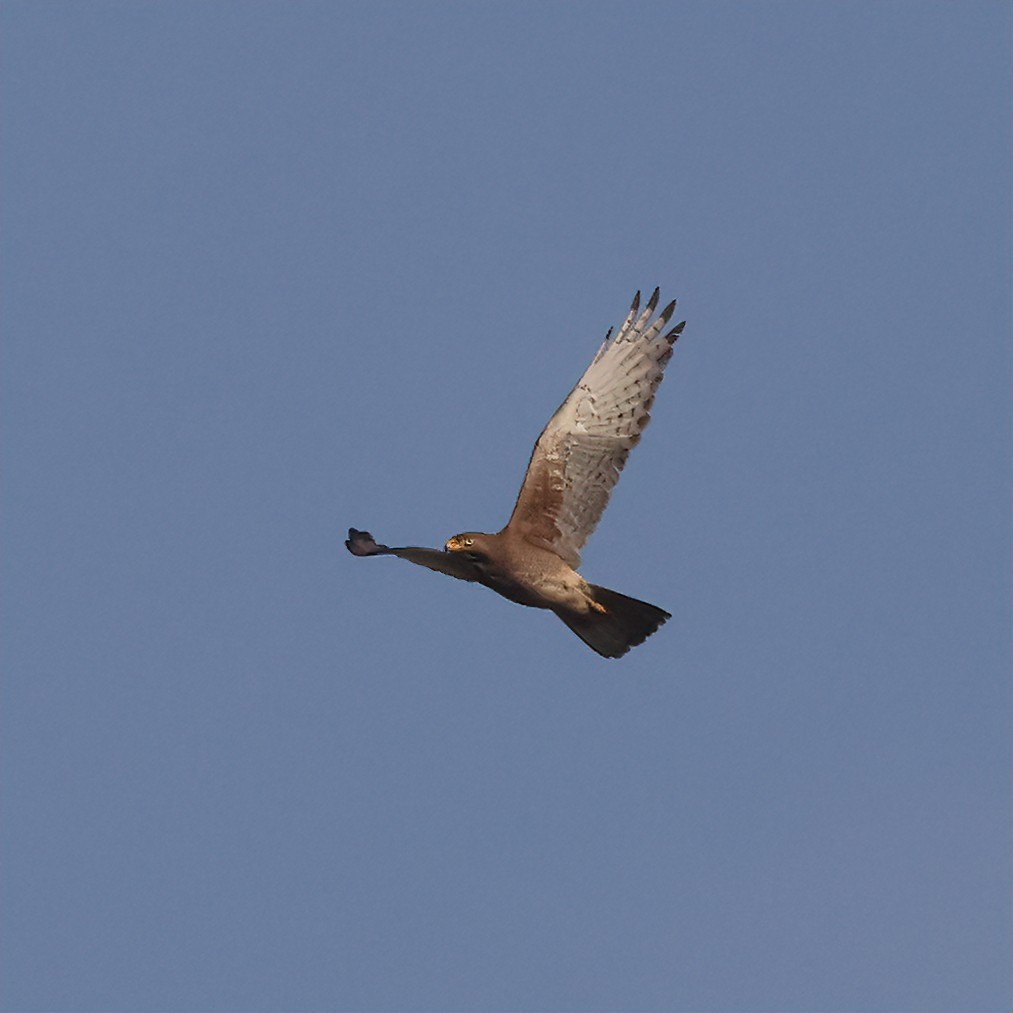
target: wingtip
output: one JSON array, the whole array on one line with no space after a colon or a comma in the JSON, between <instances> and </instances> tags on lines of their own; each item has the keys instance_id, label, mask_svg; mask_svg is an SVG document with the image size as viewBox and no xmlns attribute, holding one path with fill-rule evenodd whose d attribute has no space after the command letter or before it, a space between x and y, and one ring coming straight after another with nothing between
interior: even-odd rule
<instances>
[{"instance_id":1,"label":"wingtip","mask_svg":"<svg viewBox=\"0 0 1013 1013\"><path fill-rule=\"evenodd\" d=\"M667 340L670 345L675 343L675 342L682 333L687 321L682 321L670 330L665 336L665 340Z\"/></svg>"},{"instance_id":2,"label":"wingtip","mask_svg":"<svg viewBox=\"0 0 1013 1013\"><path fill-rule=\"evenodd\" d=\"M349 528L345 546L353 555L360 556L373 555L387 547L377 543L370 532Z\"/></svg>"},{"instance_id":3,"label":"wingtip","mask_svg":"<svg viewBox=\"0 0 1013 1013\"><path fill-rule=\"evenodd\" d=\"M660 288L656 286L646 308L648 313L653 313L657 306L660 296Z\"/></svg>"},{"instance_id":4,"label":"wingtip","mask_svg":"<svg viewBox=\"0 0 1013 1013\"><path fill-rule=\"evenodd\" d=\"M637 290L631 304L631 312L635 313L639 308L641 296L640 290Z\"/></svg>"}]
</instances>

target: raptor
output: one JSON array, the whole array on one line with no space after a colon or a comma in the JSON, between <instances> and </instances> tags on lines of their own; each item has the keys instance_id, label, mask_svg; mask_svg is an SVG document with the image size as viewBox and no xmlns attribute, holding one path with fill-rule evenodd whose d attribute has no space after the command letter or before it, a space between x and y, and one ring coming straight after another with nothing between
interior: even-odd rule
<instances>
[{"instance_id":1,"label":"raptor","mask_svg":"<svg viewBox=\"0 0 1013 1013\"><path fill-rule=\"evenodd\" d=\"M597 526L629 454L649 422L654 397L685 321L666 330L677 306L674 300L655 316L660 292L657 288L641 312L639 291L620 330L610 332L586 371L543 430L534 447L521 489L508 524L498 533L467 532L450 537L443 550L421 547L391 547L377 543L369 532L350 528L345 546L355 556L394 556L463 580L478 583L521 605L551 610L594 651L607 658L618 658L653 634L671 615L661 608L586 581L579 573L581 549Z\"/></svg>"}]
</instances>

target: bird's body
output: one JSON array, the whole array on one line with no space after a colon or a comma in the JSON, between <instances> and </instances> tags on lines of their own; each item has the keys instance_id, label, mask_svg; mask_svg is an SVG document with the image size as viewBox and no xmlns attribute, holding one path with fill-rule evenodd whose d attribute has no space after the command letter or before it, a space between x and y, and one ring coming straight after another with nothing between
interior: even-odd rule
<instances>
[{"instance_id":1,"label":"bird's body","mask_svg":"<svg viewBox=\"0 0 1013 1013\"><path fill-rule=\"evenodd\" d=\"M355 556L393 555L464 580L481 583L517 604L551 610L593 649L605 657L618 657L650 636L671 615L660 608L587 582L579 573L580 549L596 526L629 453L649 421L649 409L683 323L662 335L675 307L673 302L651 323L659 294L657 288L643 313L638 316L639 292L620 333L607 339L580 381L550 420L536 444L511 519L499 533L464 532L449 539L443 551L418 547L392 548L376 543L369 533L350 529L346 546Z\"/></svg>"},{"instance_id":2,"label":"bird's body","mask_svg":"<svg viewBox=\"0 0 1013 1013\"><path fill-rule=\"evenodd\" d=\"M586 581L557 555L549 550L533 545L508 527L498 534L470 533L458 535L448 541L446 551L461 553L473 563L479 575L475 579L516 603L532 607L567 609L578 612L588 612L592 599Z\"/></svg>"}]
</instances>

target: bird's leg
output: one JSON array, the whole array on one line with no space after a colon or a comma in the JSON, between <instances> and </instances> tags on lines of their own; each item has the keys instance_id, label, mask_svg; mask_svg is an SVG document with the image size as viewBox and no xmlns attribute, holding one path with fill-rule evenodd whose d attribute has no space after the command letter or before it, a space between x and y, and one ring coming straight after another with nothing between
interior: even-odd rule
<instances>
[{"instance_id":1,"label":"bird's leg","mask_svg":"<svg viewBox=\"0 0 1013 1013\"><path fill-rule=\"evenodd\" d=\"M595 598L591 585L575 574L579 583L575 589L589 613L608 614L608 609ZM580 604L574 603L578 608Z\"/></svg>"}]
</instances>

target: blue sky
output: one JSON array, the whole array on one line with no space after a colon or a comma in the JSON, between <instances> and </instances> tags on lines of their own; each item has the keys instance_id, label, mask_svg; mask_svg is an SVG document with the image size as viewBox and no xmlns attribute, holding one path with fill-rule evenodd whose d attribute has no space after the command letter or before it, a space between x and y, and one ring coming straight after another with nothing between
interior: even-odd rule
<instances>
[{"instance_id":1,"label":"blue sky","mask_svg":"<svg viewBox=\"0 0 1013 1013\"><path fill-rule=\"evenodd\" d=\"M1009 6L998 3L159 3L4 3L0 8L3 531L2 864L0 999L7 1010L999 1010L1011 1002L1009 627ZM620 662L600 660L554 618L396 560L353 560L340 544L350 524L393 544L439 544L460 529L497 530L510 512L534 439L637 290L660 286L688 321L647 431L584 558L589 579L667 607L674 619Z\"/></svg>"}]
</instances>

